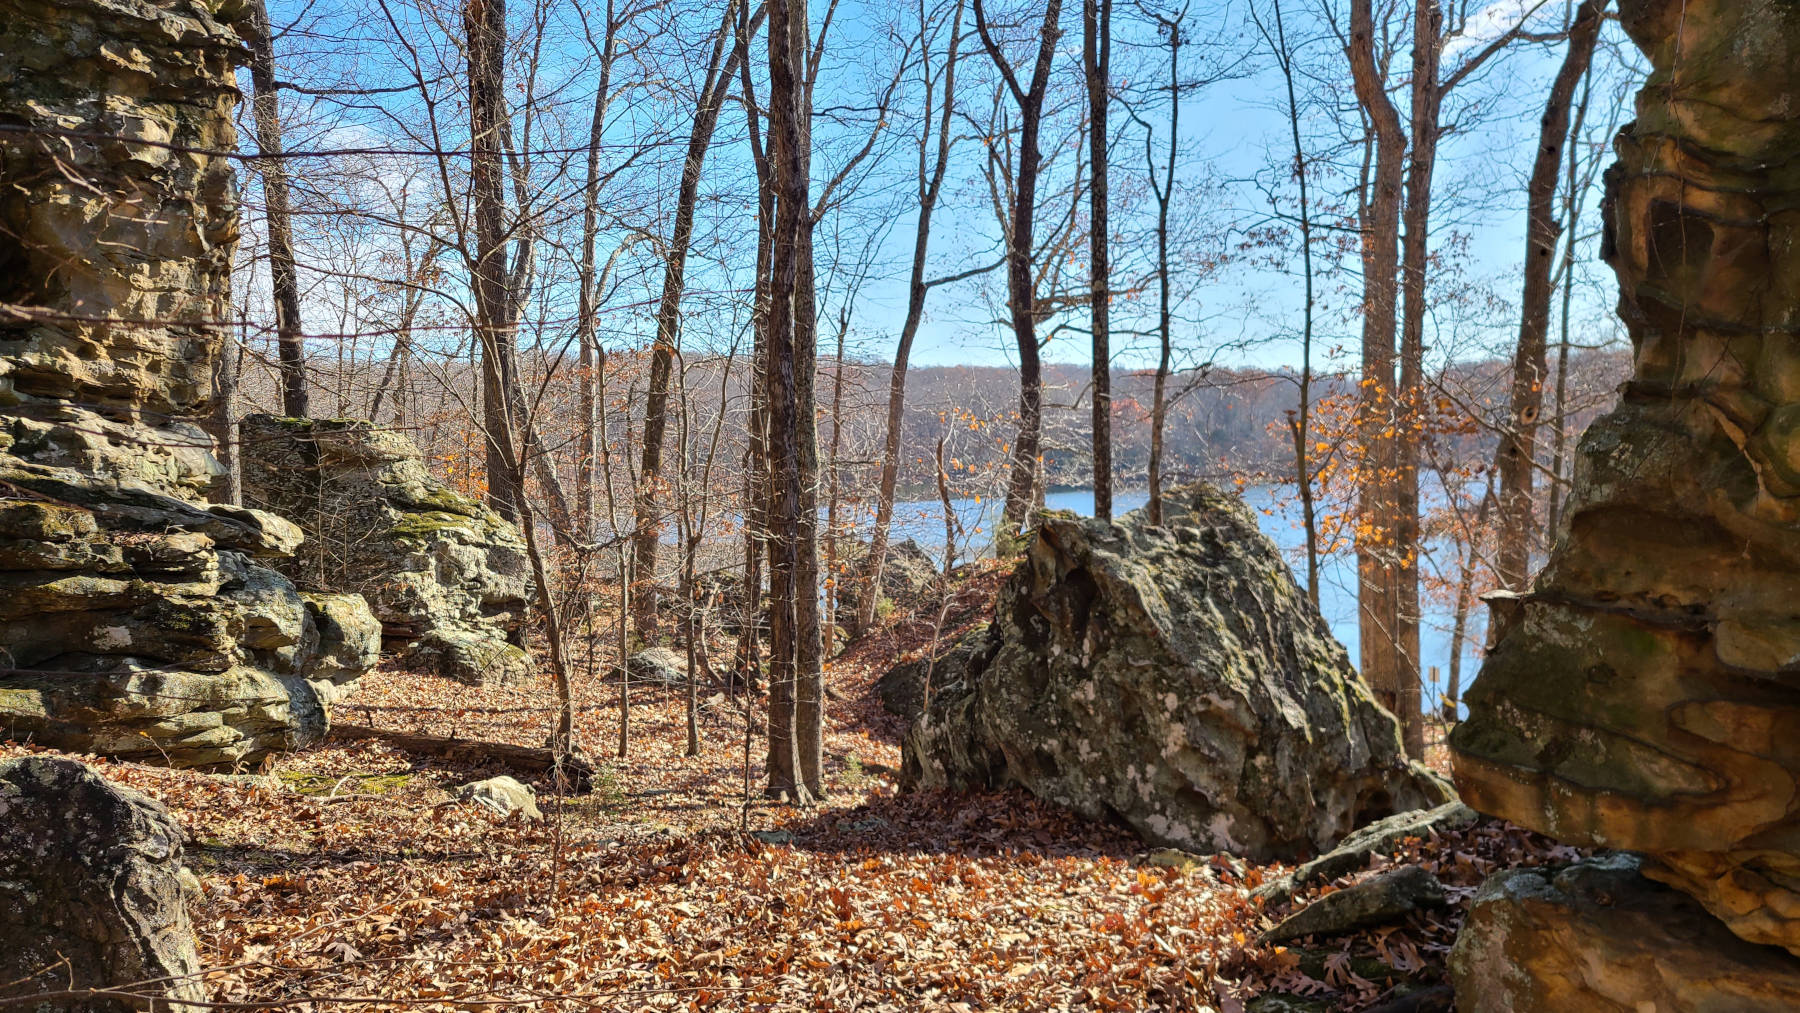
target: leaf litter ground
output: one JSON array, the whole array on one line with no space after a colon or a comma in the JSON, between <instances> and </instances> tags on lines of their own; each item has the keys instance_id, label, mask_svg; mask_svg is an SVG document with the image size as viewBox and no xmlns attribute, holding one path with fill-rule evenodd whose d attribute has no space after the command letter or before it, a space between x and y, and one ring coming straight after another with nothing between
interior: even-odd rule
<instances>
[{"instance_id":1,"label":"leaf litter ground","mask_svg":"<svg viewBox=\"0 0 1800 1013\"><path fill-rule=\"evenodd\" d=\"M450 801L450 789L505 768L405 754L379 740L335 741L278 759L257 775L220 776L89 758L105 776L165 802L190 833L188 860L204 889L193 915L213 1000L237 1009L494 1011L527 1010L1366 1010L1438 982L1462 909L1483 877L1499 867L1567 859L1567 850L1499 822L1403 845L1374 864L1423 863L1449 886L1453 906L1391 927L1288 947L1258 945L1257 935L1291 908L1262 911L1247 891L1282 870L1211 855L1169 862L1118 828L1086 822L1017 792L961 796L897 791L899 722L874 703L874 679L898 659L949 642L987 613L1000 575L989 569L942 603L882 625L832 663L826 801L801 809L744 797L744 714L719 696L701 708L702 752L685 757L684 694L667 686L632 690L629 756L608 761L593 794L560 798L538 785L545 822L532 824ZM550 729L550 683L479 689L415 673L383 670L368 677L338 719L396 731L540 746ZM590 756L614 757L619 723L616 681L582 678L577 740ZM1302 892L1297 906L1368 873ZM749 754L758 768L765 744L753 736ZM37 750L9 743L0 756Z\"/></svg>"}]
</instances>

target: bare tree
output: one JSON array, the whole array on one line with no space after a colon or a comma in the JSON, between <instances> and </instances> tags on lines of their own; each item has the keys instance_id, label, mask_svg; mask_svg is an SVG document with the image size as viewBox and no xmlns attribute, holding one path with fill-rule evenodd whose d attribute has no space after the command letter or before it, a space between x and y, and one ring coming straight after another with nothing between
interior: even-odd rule
<instances>
[{"instance_id":1,"label":"bare tree","mask_svg":"<svg viewBox=\"0 0 1800 1013\"><path fill-rule=\"evenodd\" d=\"M289 417L306 418L310 413L297 272L292 236L289 189L282 134L273 47L273 33L265 0L252 0L248 17L253 116L259 152L258 167L263 183L271 281L280 367L283 413Z\"/></svg>"},{"instance_id":2,"label":"bare tree","mask_svg":"<svg viewBox=\"0 0 1800 1013\"><path fill-rule=\"evenodd\" d=\"M691 246L700 177L708 148L737 63L746 57L743 46L729 46L736 22L737 0L729 0L721 18L699 94L684 159L674 226L664 252L666 262L645 411L642 452L635 509L634 568L644 585L636 596L635 619L639 636L648 638L654 632L657 612L656 559L662 527L659 498L672 366L679 343L681 308L687 257ZM758 10L749 31L753 35L764 11Z\"/></svg>"},{"instance_id":3,"label":"bare tree","mask_svg":"<svg viewBox=\"0 0 1800 1013\"><path fill-rule=\"evenodd\" d=\"M988 25L982 0L974 0L976 27L984 46L1018 108L1020 119L1020 135L1010 223L1007 230L1008 302L1019 357L1020 385L1019 430L1013 445L1013 461L1003 515L1003 535L1011 536L1020 529L1032 504L1039 464L1043 405L1042 374L1035 302L1034 236L1038 175L1041 159L1039 136L1043 107L1060 28L1061 0L1050 0L1045 6L1031 79L1023 87Z\"/></svg>"},{"instance_id":4,"label":"bare tree","mask_svg":"<svg viewBox=\"0 0 1800 1013\"><path fill-rule=\"evenodd\" d=\"M812 377L817 344L811 281L813 212L810 196L810 105L807 85L810 37L804 0L769 0L769 181L776 206L769 269L764 409L767 414L768 531L770 564L770 651L769 794L802 803L822 796L823 683L820 669L816 516L808 516L818 472Z\"/></svg>"},{"instance_id":5,"label":"bare tree","mask_svg":"<svg viewBox=\"0 0 1800 1013\"><path fill-rule=\"evenodd\" d=\"M1498 463L1499 489L1499 541L1496 570L1502 587L1522 591L1528 578L1535 523L1533 489L1536 464L1536 435L1543 407L1543 387L1548 375L1547 351L1555 253L1563 225L1555 216L1556 195L1576 89L1588 72L1609 0L1583 0L1570 27L1567 51L1552 84L1541 120L1539 141L1527 187L1527 237L1519 336L1515 353L1507 422L1502 431Z\"/></svg>"},{"instance_id":6,"label":"bare tree","mask_svg":"<svg viewBox=\"0 0 1800 1013\"><path fill-rule=\"evenodd\" d=\"M1361 672L1382 705L1399 714L1402 674L1398 645L1398 567L1390 540L1397 508L1391 478L1398 466L1392 423L1394 415L1394 343L1397 314L1401 189L1407 140L1400 116L1386 91L1385 53L1378 52L1372 0L1351 0L1347 47L1355 94L1369 125L1367 181L1359 208L1361 256L1364 277L1360 422L1362 453L1357 546Z\"/></svg>"},{"instance_id":7,"label":"bare tree","mask_svg":"<svg viewBox=\"0 0 1800 1013\"><path fill-rule=\"evenodd\" d=\"M934 82L929 39L933 30L926 0L920 0L918 7L923 109L921 132L917 144L917 187L918 207L906 310L891 369L877 507L863 581L866 588L859 602L859 625L865 629L873 624L896 498L904 418L906 382L911 350L919 328L929 288L953 279L926 280L926 267L933 217L944 186L953 139L951 128L955 109L955 83L962 19L967 0L957 0L949 22L942 67ZM934 109L937 114L935 152L932 143Z\"/></svg>"},{"instance_id":8,"label":"bare tree","mask_svg":"<svg viewBox=\"0 0 1800 1013\"><path fill-rule=\"evenodd\" d=\"M1088 132L1090 151L1090 223L1089 230L1092 381L1092 425L1094 516L1106 522L1112 519L1111 362L1109 320L1111 293L1108 215L1108 143L1107 118L1109 99L1112 0L1084 0L1083 68L1089 107Z\"/></svg>"},{"instance_id":9,"label":"bare tree","mask_svg":"<svg viewBox=\"0 0 1800 1013\"><path fill-rule=\"evenodd\" d=\"M472 279L481 352L483 422L486 442L487 502L504 516L516 522L522 490L512 485L520 477L508 462L519 459L514 444L514 404L517 390L516 335L513 326L514 297L508 274L502 135L505 118L504 73L507 36L505 0L469 0L464 9L469 90L472 204L476 245Z\"/></svg>"}]
</instances>

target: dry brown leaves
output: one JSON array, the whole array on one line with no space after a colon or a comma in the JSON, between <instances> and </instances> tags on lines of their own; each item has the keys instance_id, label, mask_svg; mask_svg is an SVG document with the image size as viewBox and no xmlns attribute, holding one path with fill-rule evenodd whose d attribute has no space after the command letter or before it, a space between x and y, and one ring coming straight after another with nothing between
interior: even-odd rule
<instances>
[{"instance_id":1,"label":"dry brown leaves","mask_svg":"<svg viewBox=\"0 0 1800 1013\"><path fill-rule=\"evenodd\" d=\"M190 832L189 860L206 890L194 918L215 1001L304 1010L1037 1010L1242 1009L1242 999L1268 988L1317 994L1357 1009L1383 994L1387 984L1358 974L1350 956L1375 953L1397 969L1440 967L1460 910L1333 944L1347 954L1312 977L1290 950L1257 948L1254 936L1269 923L1245 891L1273 871L1209 863L1187 872L1140 863L1141 844L1117 829L1084 822L1018 793L965 796L899 794L882 772L899 764L895 724L870 700L873 678L904 654L932 649L982 617L999 578L982 573L939 622L937 607L877 630L832 664L831 685L840 698L826 735L829 800L802 810L744 797L745 714L728 700L703 708L701 755L686 757L682 692L653 686L633 690L629 755L617 760L618 686L582 671L578 742L591 755L609 759L599 792L584 797L539 798L548 820L532 825L449 803L448 789L504 768L407 756L378 741L334 742L280 759L261 781L94 760L104 775L164 801ZM383 671L367 679L340 719L401 731L540 745L551 727L549 682L479 690L414 673ZM1440 841L1413 842L1395 860L1429 864L1463 900L1489 869L1543 856L1543 842L1491 825ZM750 742L752 795L760 789L761 738Z\"/></svg>"}]
</instances>

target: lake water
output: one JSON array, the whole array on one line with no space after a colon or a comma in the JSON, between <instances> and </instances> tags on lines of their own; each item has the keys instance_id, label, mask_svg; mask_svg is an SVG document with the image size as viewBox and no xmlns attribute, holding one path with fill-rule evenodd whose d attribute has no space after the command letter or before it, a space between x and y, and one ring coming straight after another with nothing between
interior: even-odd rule
<instances>
[{"instance_id":1,"label":"lake water","mask_svg":"<svg viewBox=\"0 0 1800 1013\"><path fill-rule=\"evenodd\" d=\"M1353 663L1359 658L1355 558L1347 552L1320 559L1320 611L1338 640L1346 646ZM1299 507L1287 489L1271 486L1250 486L1241 494L1256 516L1262 531L1282 549L1299 583L1303 585L1305 537L1299 521ZM1451 605L1426 602L1421 623L1421 667L1427 672L1426 700L1436 700L1448 673L1453 615ZM896 504L892 540L912 539L940 560L945 536L943 506L934 500ZM1003 505L1000 498L965 498L951 501L965 532L959 544L959 559L989 552ZM1470 629L1463 649L1462 678L1466 687L1479 666L1479 648L1485 634L1485 608L1478 605L1470 611ZM1047 493L1045 506L1091 516L1094 510L1091 488ZM1147 491L1115 491L1114 515L1141 508L1148 500ZM1439 686L1431 686L1430 669L1437 667ZM1440 558L1455 559L1448 547L1440 547Z\"/></svg>"}]
</instances>

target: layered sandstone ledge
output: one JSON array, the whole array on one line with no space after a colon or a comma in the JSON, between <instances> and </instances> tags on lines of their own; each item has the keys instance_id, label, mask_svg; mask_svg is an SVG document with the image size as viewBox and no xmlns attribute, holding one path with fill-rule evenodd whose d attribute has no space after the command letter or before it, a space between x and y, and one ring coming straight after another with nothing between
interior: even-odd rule
<instances>
[{"instance_id":1,"label":"layered sandstone ledge","mask_svg":"<svg viewBox=\"0 0 1800 1013\"><path fill-rule=\"evenodd\" d=\"M327 727L327 706L375 660L378 626L360 598L304 594L265 561L291 555L302 538L298 528L275 515L207 502L223 474L210 438L190 420L203 415L227 306L238 210L231 159L240 4L208 0L0 0L0 232L0 375L0 734L56 746L187 764L230 764L317 739Z\"/></svg>"}]
</instances>

